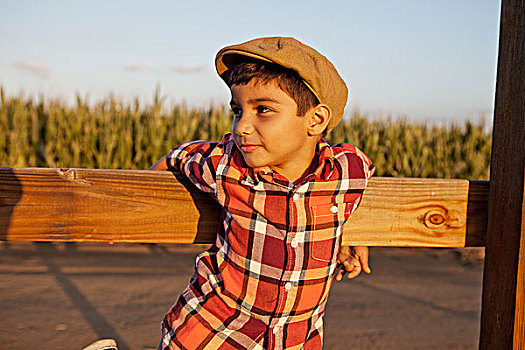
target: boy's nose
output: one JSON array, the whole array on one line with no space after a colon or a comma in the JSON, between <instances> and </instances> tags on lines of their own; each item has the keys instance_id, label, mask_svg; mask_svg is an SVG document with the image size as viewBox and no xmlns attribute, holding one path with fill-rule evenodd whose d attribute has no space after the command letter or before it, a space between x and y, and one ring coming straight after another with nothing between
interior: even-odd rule
<instances>
[{"instance_id":1,"label":"boy's nose","mask_svg":"<svg viewBox=\"0 0 525 350\"><path fill-rule=\"evenodd\" d=\"M250 119L252 119L250 117L245 114L243 114L239 121L238 121L234 127L235 131L236 134L241 135L248 135L252 133L253 133L254 129L253 125Z\"/></svg>"}]
</instances>

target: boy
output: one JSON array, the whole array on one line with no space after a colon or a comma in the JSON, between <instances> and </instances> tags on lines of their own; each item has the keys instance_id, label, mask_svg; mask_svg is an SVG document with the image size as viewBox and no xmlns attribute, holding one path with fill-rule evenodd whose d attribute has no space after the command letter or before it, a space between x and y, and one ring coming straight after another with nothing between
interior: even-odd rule
<instances>
[{"instance_id":1,"label":"boy","mask_svg":"<svg viewBox=\"0 0 525 350\"><path fill-rule=\"evenodd\" d=\"M347 87L332 64L318 52L294 39L273 37L257 39L222 49L216 56L216 69L231 91L231 107L234 119L231 133L217 143L198 141L188 143L174 149L151 168L155 170L170 170L182 173L201 190L208 193L223 207L222 223L213 247L197 256L195 271L190 283L163 321L160 349L317 349L322 348L323 316L328 293L339 262L353 278L363 270L369 274L367 247L340 247L344 223L357 207L374 167L371 162L360 150L347 143L331 147L322 139L341 119L347 96ZM345 271L340 271L335 278L340 281Z\"/></svg>"}]
</instances>

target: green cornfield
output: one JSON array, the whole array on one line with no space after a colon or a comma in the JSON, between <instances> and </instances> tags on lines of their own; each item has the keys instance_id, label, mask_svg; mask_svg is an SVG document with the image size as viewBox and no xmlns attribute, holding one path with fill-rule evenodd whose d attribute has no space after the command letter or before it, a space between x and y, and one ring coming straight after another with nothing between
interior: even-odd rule
<instances>
[{"instance_id":1,"label":"green cornfield","mask_svg":"<svg viewBox=\"0 0 525 350\"><path fill-rule=\"evenodd\" d=\"M17 167L63 167L121 169L146 169L175 146L184 142L197 139L218 140L231 128L231 114L228 107L190 108L180 104L167 108L158 92L150 105L141 105L138 100L127 103L113 97L91 104L77 96L74 107L59 99L34 99L21 96L6 96L4 89L0 87L1 100L0 113L0 166ZM350 142L360 148L375 162L377 176L483 179L488 179L492 136L484 121L476 122L469 121L447 126L439 126L423 122L413 122L406 118L384 119L370 119L355 111L350 118L346 118L326 137L330 143Z\"/></svg>"}]
</instances>

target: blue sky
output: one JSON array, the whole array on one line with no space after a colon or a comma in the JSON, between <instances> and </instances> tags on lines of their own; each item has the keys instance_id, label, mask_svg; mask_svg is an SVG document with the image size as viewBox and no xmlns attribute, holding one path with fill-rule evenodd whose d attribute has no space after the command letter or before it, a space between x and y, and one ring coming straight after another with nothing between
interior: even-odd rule
<instances>
[{"instance_id":1,"label":"blue sky","mask_svg":"<svg viewBox=\"0 0 525 350\"><path fill-rule=\"evenodd\" d=\"M0 83L9 94L43 95L71 100L78 93L93 102L111 94L127 99L138 97L144 101L151 100L157 84L168 101L206 107L211 103L226 103L229 99L228 91L214 71L213 60L217 51L224 46L262 36L293 36L320 51L335 64L350 90L347 112L357 109L372 116L408 115L411 119L452 121L477 118L484 114L491 120L495 84L500 2L495 0L458 0L424 1L420 0L318 1L300 0L263 1L203 0L181 1L0 1Z\"/></svg>"}]
</instances>

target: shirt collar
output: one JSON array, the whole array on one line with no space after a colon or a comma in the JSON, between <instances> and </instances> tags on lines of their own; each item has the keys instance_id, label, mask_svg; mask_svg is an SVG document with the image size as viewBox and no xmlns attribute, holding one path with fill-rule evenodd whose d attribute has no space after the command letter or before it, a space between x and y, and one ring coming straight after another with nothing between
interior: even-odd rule
<instances>
[{"instance_id":1,"label":"shirt collar","mask_svg":"<svg viewBox=\"0 0 525 350\"><path fill-rule=\"evenodd\" d=\"M314 173L316 178L322 180L327 180L331 177L334 170L335 164L333 149L325 139L321 139L317 146L316 152L316 156L318 159L318 166Z\"/></svg>"}]
</instances>

